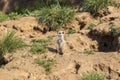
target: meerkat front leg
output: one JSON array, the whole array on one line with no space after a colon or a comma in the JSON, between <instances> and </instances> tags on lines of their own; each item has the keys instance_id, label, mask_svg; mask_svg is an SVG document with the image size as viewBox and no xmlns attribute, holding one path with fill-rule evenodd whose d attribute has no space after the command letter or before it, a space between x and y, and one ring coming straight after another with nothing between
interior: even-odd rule
<instances>
[{"instance_id":1,"label":"meerkat front leg","mask_svg":"<svg viewBox=\"0 0 120 80\"><path fill-rule=\"evenodd\" d=\"M56 53L60 53L59 46L60 45L56 44Z\"/></svg>"}]
</instances>

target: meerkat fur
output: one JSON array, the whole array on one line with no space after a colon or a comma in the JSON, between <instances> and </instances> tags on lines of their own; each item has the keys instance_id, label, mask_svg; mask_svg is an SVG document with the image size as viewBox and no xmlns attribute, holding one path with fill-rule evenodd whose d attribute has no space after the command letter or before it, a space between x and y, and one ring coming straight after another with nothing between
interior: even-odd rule
<instances>
[{"instance_id":1,"label":"meerkat fur","mask_svg":"<svg viewBox=\"0 0 120 80\"><path fill-rule=\"evenodd\" d=\"M56 47L57 53L62 54L64 54L66 50L66 42L64 38L64 31L58 31L57 36L58 34L58 38L56 42Z\"/></svg>"}]
</instances>

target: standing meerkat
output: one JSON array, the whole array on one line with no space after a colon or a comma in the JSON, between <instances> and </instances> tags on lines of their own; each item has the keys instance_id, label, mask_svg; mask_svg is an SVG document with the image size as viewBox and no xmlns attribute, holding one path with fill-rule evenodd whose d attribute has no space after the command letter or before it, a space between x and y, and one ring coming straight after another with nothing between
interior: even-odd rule
<instances>
[{"instance_id":1,"label":"standing meerkat","mask_svg":"<svg viewBox=\"0 0 120 80\"><path fill-rule=\"evenodd\" d=\"M66 42L64 38L64 33L65 35L64 31L58 31L57 36L58 34L58 38L56 44L57 53L61 54L61 55L65 53L66 47Z\"/></svg>"}]
</instances>

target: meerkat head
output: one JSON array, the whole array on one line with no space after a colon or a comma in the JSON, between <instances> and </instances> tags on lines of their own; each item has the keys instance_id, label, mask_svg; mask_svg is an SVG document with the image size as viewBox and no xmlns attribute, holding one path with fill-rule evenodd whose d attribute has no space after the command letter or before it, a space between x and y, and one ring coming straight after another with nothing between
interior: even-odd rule
<instances>
[{"instance_id":1,"label":"meerkat head","mask_svg":"<svg viewBox=\"0 0 120 80\"><path fill-rule=\"evenodd\" d=\"M64 31L58 31L57 35L58 33L58 37L63 38L64 38Z\"/></svg>"}]
</instances>

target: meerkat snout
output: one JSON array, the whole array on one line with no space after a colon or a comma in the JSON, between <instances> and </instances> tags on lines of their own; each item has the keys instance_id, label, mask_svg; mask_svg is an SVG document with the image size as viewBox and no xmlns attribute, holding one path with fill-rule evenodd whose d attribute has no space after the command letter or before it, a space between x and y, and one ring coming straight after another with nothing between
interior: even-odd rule
<instances>
[{"instance_id":1,"label":"meerkat snout","mask_svg":"<svg viewBox=\"0 0 120 80\"><path fill-rule=\"evenodd\" d=\"M56 43L56 47L57 53L61 54L61 55L65 53L66 43L66 41L64 39L64 31L58 31L57 36L58 34L58 37Z\"/></svg>"}]
</instances>

